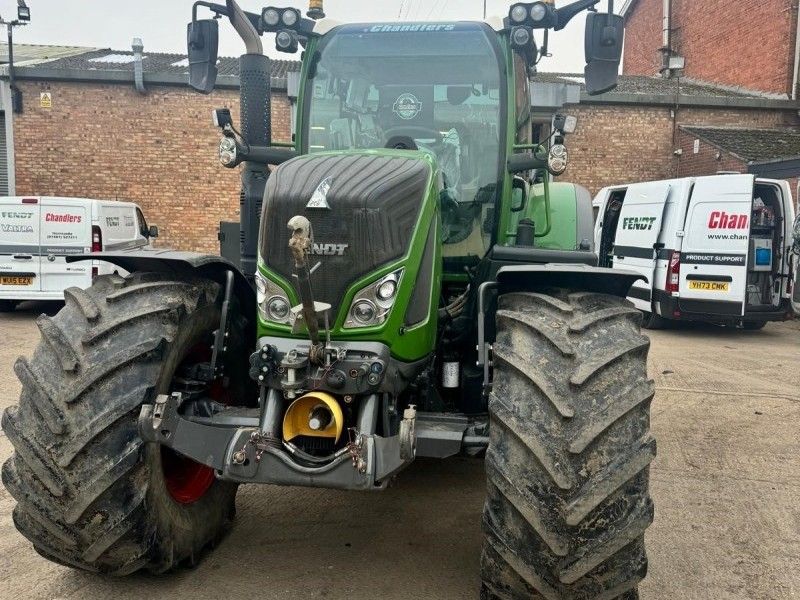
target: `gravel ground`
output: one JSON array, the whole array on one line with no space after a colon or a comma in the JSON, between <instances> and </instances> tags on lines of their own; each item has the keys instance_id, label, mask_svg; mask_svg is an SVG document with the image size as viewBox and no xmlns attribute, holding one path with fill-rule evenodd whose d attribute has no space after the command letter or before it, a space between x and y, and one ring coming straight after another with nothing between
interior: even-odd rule
<instances>
[{"instance_id":1,"label":"gravel ground","mask_svg":"<svg viewBox=\"0 0 800 600\"><path fill-rule=\"evenodd\" d=\"M800 416L800 323L769 324L762 332L747 332L708 327L686 327L652 334L651 373L659 389L653 405L653 426L660 452L651 470L652 491L656 505L656 521L647 534L650 574L640 588L643 600L751 600L800 598L800 457L798 439ZM480 545L480 512L483 500L483 467L480 461L458 459L444 462L418 460L385 494L370 494L294 488L246 487L239 492L237 525L217 550L205 558L197 568L158 578L140 574L124 580L109 580L63 568L41 559L15 530L11 518L14 500L0 486L0 598L100 599L257 597L261 599L476 599ZM19 386L11 368L17 355L31 353L38 338L34 317L53 306L25 305L16 314L0 316L0 410L17 401ZM10 456L13 449L5 437L0 437L0 461Z\"/></svg>"}]
</instances>

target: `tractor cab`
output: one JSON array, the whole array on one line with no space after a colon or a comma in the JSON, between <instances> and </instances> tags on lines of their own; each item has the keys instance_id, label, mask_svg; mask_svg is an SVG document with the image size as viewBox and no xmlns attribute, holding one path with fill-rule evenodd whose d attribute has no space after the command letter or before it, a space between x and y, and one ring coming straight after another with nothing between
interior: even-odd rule
<instances>
[{"instance_id":1,"label":"tractor cab","mask_svg":"<svg viewBox=\"0 0 800 600\"><path fill-rule=\"evenodd\" d=\"M335 27L311 47L302 97L300 127L297 136L305 153L386 149L429 152L437 164L442 196L445 255L483 255L491 240L493 208L505 176L505 121L507 117L505 60L495 32L485 23L459 23L431 24L360 24Z\"/></svg>"}]
</instances>

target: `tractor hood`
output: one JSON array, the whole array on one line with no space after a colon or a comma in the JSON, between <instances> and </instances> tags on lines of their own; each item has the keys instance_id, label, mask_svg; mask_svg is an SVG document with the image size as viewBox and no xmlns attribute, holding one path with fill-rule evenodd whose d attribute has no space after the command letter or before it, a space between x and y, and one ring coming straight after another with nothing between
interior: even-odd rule
<instances>
[{"instance_id":1,"label":"tractor hood","mask_svg":"<svg viewBox=\"0 0 800 600\"><path fill-rule=\"evenodd\" d=\"M333 319L338 315L346 292L354 283L383 266L401 259L408 253L430 184L431 164L421 152L370 151L361 153L324 153L302 156L282 164L270 177L266 187L262 211L260 239L260 255L263 266L288 281L292 280L293 262L289 247L288 220L297 215L305 216L311 223L313 242L310 264L322 263L312 276L315 299L331 305Z\"/></svg>"}]
</instances>

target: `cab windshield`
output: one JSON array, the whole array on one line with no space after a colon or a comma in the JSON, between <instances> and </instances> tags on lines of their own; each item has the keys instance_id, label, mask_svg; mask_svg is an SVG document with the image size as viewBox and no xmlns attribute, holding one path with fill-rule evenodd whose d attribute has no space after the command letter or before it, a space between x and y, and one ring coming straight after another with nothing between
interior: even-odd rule
<instances>
[{"instance_id":1,"label":"cab windshield","mask_svg":"<svg viewBox=\"0 0 800 600\"><path fill-rule=\"evenodd\" d=\"M451 256L483 255L490 241L493 211L501 170L500 152L504 119L500 59L491 38L494 34L486 25L470 23L420 24L352 25L337 28L324 38L312 60L306 92L306 143L309 152L358 149L391 148L421 149L434 153L442 173L446 190L442 201L445 254Z\"/></svg>"}]
</instances>

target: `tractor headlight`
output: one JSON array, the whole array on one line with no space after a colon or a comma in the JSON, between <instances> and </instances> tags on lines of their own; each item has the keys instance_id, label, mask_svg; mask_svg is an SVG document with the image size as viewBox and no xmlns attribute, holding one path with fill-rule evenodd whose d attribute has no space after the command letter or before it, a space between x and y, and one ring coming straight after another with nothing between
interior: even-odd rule
<instances>
[{"instance_id":1,"label":"tractor headlight","mask_svg":"<svg viewBox=\"0 0 800 600\"><path fill-rule=\"evenodd\" d=\"M262 15L262 19L265 25L269 27L273 27L277 26L281 18L281 14L276 8L268 7L263 10Z\"/></svg>"},{"instance_id":2,"label":"tractor headlight","mask_svg":"<svg viewBox=\"0 0 800 600\"><path fill-rule=\"evenodd\" d=\"M515 4L511 9L509 14L511 22L518 24L523 23L527 19L528 15L528 7L524 4Z\"/></svg>"},{"instance_id":3,"label":"tractor headlight","mask_svg":"<svg viewBox=\"0 0 800 600\"><path fill-rule=\"evenodd\" d=\"M267 302L267 314L270 319L275 322L284 322L288 320L290 309L289 303L284 297L278 296L272 296Z\"/></svg>"},{"instance_id":4,"label":"tractor headlight","mask_svg":"<svg viewBox=\"0 0 800 600\"><path fill-rule=\"evenodd\" d=\"M299 20L299 14L297 10L291 9L287 9L282 12L281 18L281 22L287 27L292 27L296 25Z\"/></svg>"},{"instance_id":5,"label":"tractor headlight","mask_svg":"<svg viewBox=\"0 0 800 600\"><path fill-rule=\"evenodd\" d=\"M222 165L228 167L232 167L236 166L238 157L238 148L235 139L226 136L222 138L219 147L219 158Z\"/></svg>"},{"instance_id":6,"label":"tractor headlight","mask_svg":"<svg viewBox=\"0 0 800 600\"><path fill-rule=\"evenodd\" d=\"M404 269L400 269L373 283L357 293L348 312L344 328L355 328L380 325L385 322L396 300L399 285Z\"/></svg>"},{"instance_id":7,"label":"tractor headlight","mask_svg":"<svg viewBox=\"0 0 800 600\"><path fill-rule=\"evenodd\" d=\"M556 176L563 174L567 168L568 160L568 155L566 147L562 144L554 144L550 149L548 157L548 169L550 173Z\"/></svg>"},{"instance_id":8,"label":"tractor headlight","mask_svg":"<svg viewBox=\"0 0 800 600\"><path fill-rule=\"evenodd\" d=\"M542 2L537 2L531 6L530 10L530 14L531 20L536 23L540 22L546 18L548 13L546 5Z\"/></svg>"},{"instance_id":9,"label":"tractor headlight","mask_svg":"<svg viewBox=\"0 0 800 600\"><path fill-rule=\"evenodd\" d=\"M351 317L354 322L362 326L373 324L378 314L377 308L372 301L366 299L362 299L355 302L354 303L351 310Z\"/></svg>"},{"instance_id":10,"label":"tractor headlight","mask_svg":"<svg viewBox=\"0 0 800 600\"><path fill-rule=\"evenodd\" d=\"M286 294L282 288L263 275L257 270L255 275L255 279L257 294L257 302L259 314L263 320L274 323L287 325L291 323L291 304Z\"/></svg>"}]
</instances>

